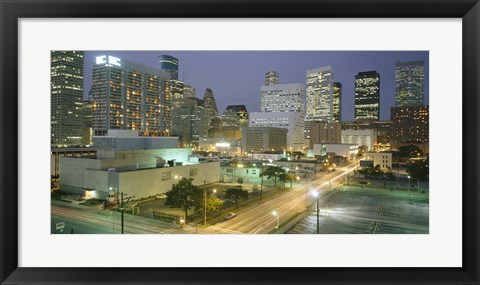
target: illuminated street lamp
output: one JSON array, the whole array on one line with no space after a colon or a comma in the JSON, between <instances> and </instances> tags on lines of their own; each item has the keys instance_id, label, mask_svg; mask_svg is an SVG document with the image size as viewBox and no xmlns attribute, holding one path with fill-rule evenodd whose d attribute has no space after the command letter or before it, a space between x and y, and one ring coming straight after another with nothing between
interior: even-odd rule
<instances>
[{"instance_id":1,"label":"illuminated street lamp","mask_svg":"<svg viewBox=\"0 0 480 285\"><path fill-rule=\"evenodd\" d=\"M408 175L409 183L409 188L408 192L409 202L410 204L410 192L411 188L410 190L411 186L411 177L412 176Z\"/></svg>"},{"instance_id":2,"label":"illuminated street lamp","mask_svg":"<svg viewBox=\"0 0 480 285\"><path fill-rule=\"evenodd\" d=\"M277 218L277 226L274 228L278 229L279 227L279 215L280 217L279 211L273 211L272 214L274 216Z\"/></svg>"},{"instance_id":3,"label":"illuminated street lamp","mask_svg":"<svg viewBox=\"0 0 480 285\"><path fill-rule=\"evenodd\" d=\"M319 234L319 196L320 196L318 192L316 191L311 194L316 198L316 199L317 221L317 234Z\"/></svg>"}]
</instances>

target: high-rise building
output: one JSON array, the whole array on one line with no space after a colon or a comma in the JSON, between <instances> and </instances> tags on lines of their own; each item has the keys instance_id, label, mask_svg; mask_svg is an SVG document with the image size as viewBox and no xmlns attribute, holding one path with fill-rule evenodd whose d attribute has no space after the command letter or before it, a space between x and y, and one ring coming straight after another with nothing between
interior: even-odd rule
<instances>
[{"instance_id":1,"label":"high-rise building","mask_svg":"<svg viewBox=\"0 0 480 285\"><path fill-rule=\"evenodd\" d=\"M306 121L318 121L333 122L333 71L331 66L316 68L318 69L307 70L306 105Z\"/></svg>"},{"instance_id":2,"label":"high-rise building","mask_svg":"<svg viewBox=\"0 0 480 285\"><path fill-rule=\"evenodd\" d=\"M420 106L424 105L424 60L419 61L405 62L396 62L395 79L396 84L395 95L396 101L395 106L399 107L408 106Z\"/></svg>"},{"instance_id":3,"label":"high-rise building","mask_svg":"<svg viewBox=\"0 0 480 285\"><path fill-rule=\"evenodd\" d=\"M83 144L84 119L83 116L83 94L84 72L84 51L51 51L51 145L56 147L63 146L79 146Z\"/></svg>"},{"instance_id":4,"label":"high-rise building","mask_svg":"<svg viewBox=\"0 0 480 285\"><path fill-rule=\"evenodd\" d=\"M203 101L195 97L190 97L179 100L182 102L172 109L172 135L179 137L180 146L185 147L191 147L199 145L200 138L206 137L208 130L208 125L205 124L206 120L205 118L206 114L203 105Z\"/></svg>"},{"instance_id":5,"label":"high-rise building","mask_svg":"<svg viewBox=\"0 0 480 285\"><path fill-rule=\"evenodd\" d=\"M333 87L333 121L336 122L341 122L341 114L342 108L341 109L342 90L342 84L339 82L334 82Z\"/></svg>"},{"instance_id":6,"label":"high-rise building","mask_svg":"<svg viewBox=\"0 0 480 285\"><path fill-rule=\"evenodd\" d=\"M265 86L274 85L279 84L279 73L276 71L270 71L265 73Z\"/></svg>"},{"instance_id":7,"label":"high-rise building","mask_svg":"<svg viewBox=\"0 0 480 285\"><path fill-rule=\"evenodd\" d=\"M408 106L406 107L392 107L391 110L392 132L392 142L396 144L428 144L429 138L429 106Z\"/></svg>"},{"instance_id":8,"label":"high-rise building","mask_svg":"<svg viewBox=\"0 0 480 285\"><path fill-rule=\"evenodd\" d=\"M243 127L247 127L248 125L249 119L249 115L248 113L245 105L228 105L225 110L222 116L223 120L223 126L224 130L227 129L237 129Z\"/></svg>"},{"instance_id":9,"label":"high-rise building","mask_svg":"<svg viewBox=\"0 0 480 285\"><path fill-rule=\"evenodd\" d=\"M171 97L171 101L172 109L177 106L178 102L182 99L185 98L184 91L184 85L183 81L177 80L168 80L168 83L170 86Z\"/></svg>"},{"instance_id":10,"label":"high-rise building","mask_svg":"<svg viewBox=\"0 0 480 285\"><path fill-rule=\"evenodd\" d=\"M208 88L207 88L204 94L203 100L203 104L207 118L206 120L207 120L206 124L210 126L210 121L218 115L218 111L213 93L212 89Z\"/></svg>"},{"instance_id":11,"label":"high-rise building","mask_svg":"<svg viewBox=\"0 0 480 285\"><path fill-rule=\"evenodd\" d=\"M172 56L168 55L162 55L157 57L157 60L159 64L160 70L168 74L169 76L168 80L169 79L178 80L178 59Z\"/></svg>"},{"instance_id":12,"label":"high-rise building","mask_svg":"<svg viewBox=\"0 0 480 285\"><path fill-rule=\"evenodd\" d=\"M305 88L303 84L295 83L291 84L279 84L263 86L261 88L261 112L298 112L304 115L305 113Z\"/></svg>"},{"instance_id":13,"label":"high-rise building","mask_svg":"<svg viewBox=\"0 0 480 285\"><path fill-rule=\"evenodd\" d=\"M196 88L193 87L189 85L184 84L184 98L195 97L196 97Z\"/></svg>"},{"instance_id":14,"label":"high-rise building","mask_svg":"<svg viewBox=\"0 0 480 285\"><path fill-rule=\"evenodd\" d=\"M109 129L126 129L137 130L143 135L158 135L169 132L171 127L170 118L170 99L164 96L170 96L170 86L162 83L166 80L160 70L136 63L123 60L117 57L104 55L95 57L92 75L92 94L93 108L92 112L93 118L92 124L94 135L98 136L105 135Z\"/></svg>"},{"instance_id":15,"label":"high-rise building","mask_svg":"<svg viewBox=\"0 0 480 285\"><path fill-rule=\"evenodd\" d=\"M306 80L307 84L306 89L306 103L305 126L305 142L308 143L310 139L310 129L311 125L310 122L315 121L333 122L333 71L331 66L327 66L306 71Z\"/></svg>"},{"instance_id":16,"label":"high-rise building","mask_svg":"<svg viewBox=\"0 0 480 285\"><path fill-rule=\"evenodd\" d=\"M368 71L366 72L359 72L355 77L355 120L380 120L380 74L375 71Z\"/></svg>"}]
</instances>

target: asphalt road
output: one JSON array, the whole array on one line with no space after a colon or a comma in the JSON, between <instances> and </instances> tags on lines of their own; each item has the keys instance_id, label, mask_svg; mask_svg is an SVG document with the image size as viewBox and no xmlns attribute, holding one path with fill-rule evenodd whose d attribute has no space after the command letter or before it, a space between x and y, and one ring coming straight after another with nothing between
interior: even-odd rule
<instances>
[{"instance_id":1,"label":"asphalt road","mask_svg":"<svg viewBox=\"0 0 480 285\"><path fill-rule=\"evenodd\" d=\"M264 234L269 232L277 226L277 218L271 213L276 210L279 214L279 222L280 224L297 213L303 211L316 200L311 193L318 190L321 200L324 196L328 196L331 189L339 184L341 180L346 174L354 169L353 163L333 172L322 174L321 177L292 189L287 192L272 199L256 205L238 210L236 217L230 220L215 224L202 229L201 233L222 234Z\"/></svg>"},{"instance_id":2,"label":"asphalt road","mask_svg":"<svg viewBox=\"0 0 480 285\"><path fill-rule=\"evenodd\" d=\"M121 213L113 211L94 208L60 201L52 200L51 209L51 234L68 234L72 233L72 228L74 234L117 234L121 233ZM124 234L149 234L172 233L187 233L189 230L180 229L175 225L156 220L124 214ZM56 230L56 223L65 222L65 227L62 232Z\"/></svg>"}]
</instances>

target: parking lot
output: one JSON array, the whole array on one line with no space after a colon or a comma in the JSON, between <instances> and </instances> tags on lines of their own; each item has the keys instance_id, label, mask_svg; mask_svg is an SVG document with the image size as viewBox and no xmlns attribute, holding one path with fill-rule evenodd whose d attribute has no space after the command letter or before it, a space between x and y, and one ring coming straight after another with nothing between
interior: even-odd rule
<instances>
[{"instance_id":1,"label":"parking lot","mask_svg":"<svg viewBox=\"0 0 480 285\"><path fill-rule=\"evenodd\" d=\"M319 226L321 234L429 234L429 206L428 193L423 193L415 191L397 190L393 190L353 186L341 186L334 192L320 200L320 218ZM316 233L316 225L317 221L316 212L312 208L312 212L295 226L286 233L293 234L312 234Z\"/></svg>"}]
</instances>

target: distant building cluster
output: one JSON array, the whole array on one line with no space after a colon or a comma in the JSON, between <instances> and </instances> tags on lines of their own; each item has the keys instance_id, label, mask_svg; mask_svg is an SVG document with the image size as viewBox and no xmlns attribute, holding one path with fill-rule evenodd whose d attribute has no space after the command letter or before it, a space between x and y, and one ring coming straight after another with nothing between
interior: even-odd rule
<instances>
[{"instance_id":1,"label":"distant building cluster","mask_svg":"<svg viewBox=\"0 0 480 285\"><path fill-rule=\"evenodd\" d=\"M406 144L415 144L428 151L429 115L428 107L424 102L424 61L398 62L392 68L395 72L395 104L390 111L390 121L380 121L380 104L382 96L381 76L376 70L360 71L354 77L354 121L342 121L342 107L342 83L335 81L333 66L326 66L305 70L305 83L281 83L279 72L273 70L265 72L264 85L259 87L260 111L249 113L244 104L228 105L222 114L218 109L213 88L206 88L201 99L197 97L197 89L180 80L178 76L179 59L169 55L158 55L157 60L157 69L109 55L103 55L95 57L92 73L92 86L88 93L88 99L84 102L84 51L51 51L51 143L53 147L77 147L93 145L92 137L107 136L109 130L132 130L144 137L178 137L178 147L187 147L200 150L229 152L238 156L247 152L276 151L303 151L308 148L313 149L315 144L342 144L361 143L367 145L369 150L394 148ZM277 132L271 129L285 129L285 139L265 139ZM261 136L266 141L258 143ZM358 135L363 132L370 135Z\"/></svg>"}]
</instances>

